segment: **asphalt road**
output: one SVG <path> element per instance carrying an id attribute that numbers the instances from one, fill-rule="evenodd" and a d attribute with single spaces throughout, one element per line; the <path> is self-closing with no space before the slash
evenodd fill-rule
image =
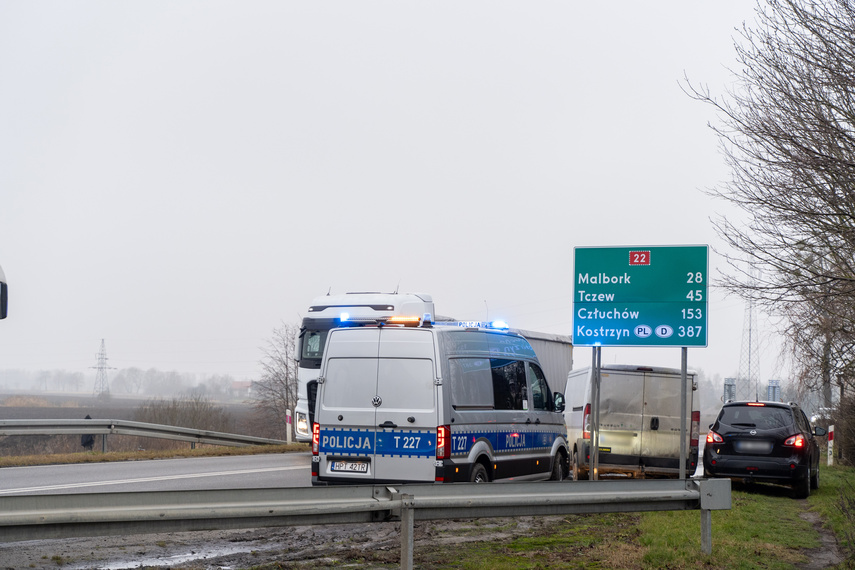
<path id="1" fill-rule="evenodd" d="M 114 492 L 254 488 L 301 487 L 311 486 L 311 454 L 295 453 L 143 461 L 4 468 L 0 471 L 0 495 L 70 494 L 77 493 L 107 493 Z"/>

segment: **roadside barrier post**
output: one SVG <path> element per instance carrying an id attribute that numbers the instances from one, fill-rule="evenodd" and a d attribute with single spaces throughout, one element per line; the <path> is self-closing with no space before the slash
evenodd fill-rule
<path id="1" fill-rule="evenodd" d="M 414 562 L 414 499 L 413 495 L 403 493 L 400 497 L 402 502 L 401 515 L 401 570 L 412 570 Z"/>
<path id="2" fill-rule="evenodd" d="M 731 479 L 704 479 L 699 482 L 701 517 L 701 549 L 703 554 L 708 555 L 712 555 L 712 523 L 711 510 L 731 510 Z"/>
<path id="3" fill-rule="evenodd" d="M 829 425 L 828 430 L 827 455 L 827 466 L 833 466 L 833 454 L 834 432 L 834 425 Z"/>

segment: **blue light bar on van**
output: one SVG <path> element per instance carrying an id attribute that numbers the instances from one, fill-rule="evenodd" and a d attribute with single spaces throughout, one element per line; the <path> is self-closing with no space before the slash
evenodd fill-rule
<path id="1" fill-rule="evenodd" d="M 349 320 L 350 316 L 349 313 L 343 312 L 340 316 L 340 321 L 344 322 Z"/>

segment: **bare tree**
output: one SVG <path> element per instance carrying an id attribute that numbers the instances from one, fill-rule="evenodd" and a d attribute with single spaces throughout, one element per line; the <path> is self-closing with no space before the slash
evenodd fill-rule
<path id="1" fill-rule="evenodd" d="M 734 269 L 722 284 L 774 314 L 785 316 L 787 338 L 800 369 L 800 377 L 827 390 L 831 381 L 851 378 L 852 348 L 855 343 L 855 274 L 855 6 L 851 0 L 759 0 L 755 26 L 743 25 L 735 44 L 738 66 L 736 86 L 722 100 L 711 95 L 708 89 L 686 83 L 690 95 L 715 107 L 723 124 L 714 127 L 732 174 L 729 182 L 708 192 L 739 207 L 743 215 L 737 219 L 717 218 L 716 229 L 731 250 L 722 252 Z"/>
<path id="2" fill-rule="evenodd" d="M 260 380 L 253 385 L 253 405 L 256 411 L 272 429 L 271 436 L 282 438 L 286 432 L 287 410 L 292 410 L 297 401 L 297 349 L 298 325 L 284 324 L 274 330 L 273 335 L 268 341 L 261 364 L 263 372 Z"/>

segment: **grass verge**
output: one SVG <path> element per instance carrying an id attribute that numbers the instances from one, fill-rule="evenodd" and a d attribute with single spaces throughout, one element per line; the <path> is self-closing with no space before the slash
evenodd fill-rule
<path id="1" fill-rule="evenodd" d="M 713 554 L 707 557 L 700 552 L 700 511 L 675 511 L 581 515 L 545 518 L 523 536 L 503 537 L 491 533 L 488 539 L 468 541 L 444 541 L 442 536 L 429 534 L 429 540 L 417 541 L 414 556 L 416 568 L 475 570 L 522 570 L 570 568 L 637 569 L 792 569 L 808 567 L 835 567 L 816 564 L 822 546 L 819 533 L 812 522 L 803 516 L 808 510 L 819 514 L 824 526 L 835 531 L 842 555 L 849 558 L 835 568 L 855 568 L 855 556 L 848 534 L 855 524 L 855 512 L 847 511 L 843 499 L 855 491 L 855 468 L 822 466 L 820 487 L 805 501 L 792 499 L 790 488 L 773 485 L 746 485 L 733 483 L 731 510 L 713 512 Z M 400 563 L 394 550 L 387 553 L 359 551 L 337 559 L 330 567 L 397 568 Z M 283 563 L 259 568 L 304 568 L 299 564 Z M 476 520 L 472 522 L 457 534 L 477 532 Z"/>

